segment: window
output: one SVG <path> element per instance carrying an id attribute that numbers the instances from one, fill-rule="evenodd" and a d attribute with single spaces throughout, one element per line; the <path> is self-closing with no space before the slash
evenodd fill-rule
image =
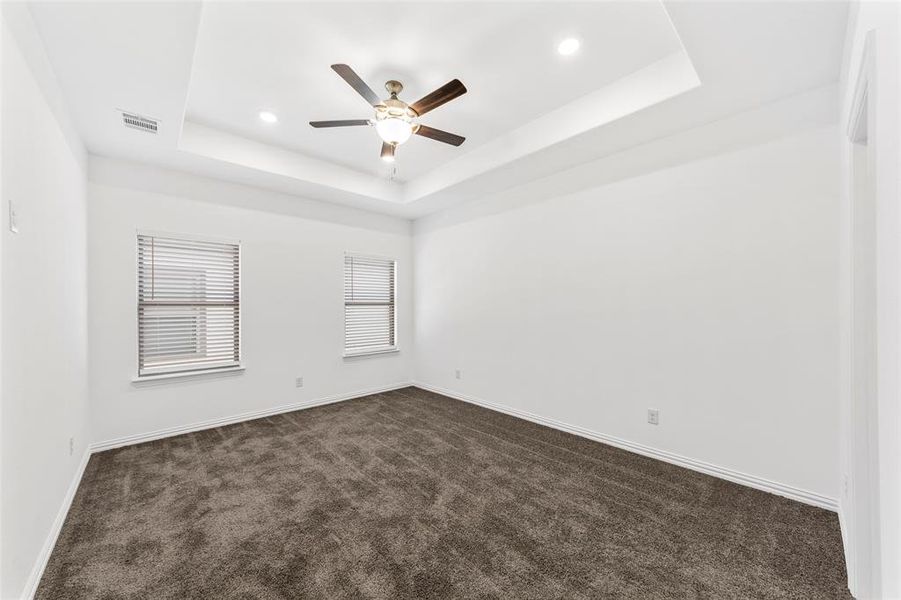
<path id="1" fill-rule="evenodd" d="M 361 256 L 345 255 L 345 355 L 356 355 L 383 352 L 396 350 L 395 302 L 396 298 L 396 264 L 394 260 Z"/>
<path id="2" fill-rule="evenodd" d="M 240 249 L 238 244 L 213 242 L 148 235 L 138 235 L 138 376 L 144 376 L 212 370 L 240 366 Z"/>

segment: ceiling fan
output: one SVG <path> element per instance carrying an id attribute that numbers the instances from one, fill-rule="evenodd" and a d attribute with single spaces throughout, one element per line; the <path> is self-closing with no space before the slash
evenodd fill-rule
<path id="1" fill-rule="evenodd" d="M 403 87 L 399 81 L 393 80 L 386 82 L 385 87 L 391 96 L 382 101 L 375 93 L 347 64 L 335 64 L 330 67 L 375 108 L 375 119 L 334 120 L 330 121 L 311 121 L 310 125 L 316 128 L 320 128 L 374 125 L 378 134 L 382 140 L 381 159 L 390 162 L 394 161 L 396 148 L 405 142 L 414 134 L 459 147 L 465 141 L 464 137 L 419 124 L 417 119 L 428 112 L 466 93 L 466 87 L 456 78 L 412 104 L 408 104 L 397 98 Z"/>

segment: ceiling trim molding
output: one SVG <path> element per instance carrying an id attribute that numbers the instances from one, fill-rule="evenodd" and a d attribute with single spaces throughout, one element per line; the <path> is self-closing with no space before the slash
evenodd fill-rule
<path id="1" fill-rule="evenodd" d="M 404 203 L 412 203 L 476 176 L 496 169 L 523 157 L 540 151 L 691 90 L 701 85 L 701 81 L 688 55 L 683 52 L 677 52 L 538 118 L 509 133 L 483 145 L 440 168 L 408 182 L 404 189 Z"/>
<path id="2" fill-rule="evenodd" d="M 342 192 L 396 204 L 410 205 L 439 192 L 600 127 L 701 86 L 701 81 L 687 53 L 680 51 L 655 62 L 600 89 L 585 95 L 477 148 L 446 164 L 406 183 L 395 182 L 363 173 L 353 169 L 260 142 L 187 120 L 183 124 L 178 149 L 185 152 L 317 185 L 333 188 Z"/>
<path id="3" fill-rule="evenodd" d="M 402 202 L 403 193 L 401 184 L 362 173 L 358 171 L 323 160 L 303 155 L 297 152 L 255 141 L 190 121 L 185 121 L 178 144 L 178 150 L 233 164 L 336 189 L 343 192 L 393 203 Z"/>

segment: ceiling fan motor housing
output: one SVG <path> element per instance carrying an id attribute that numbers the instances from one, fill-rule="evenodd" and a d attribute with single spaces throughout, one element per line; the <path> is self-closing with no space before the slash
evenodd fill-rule
<path id="1" fill-rule="evenodd" d="M 385 87 L 388 92 L 393 96 L 391 97 L 396 97 L 403 89 L 402 83 L 396 80 L 390 80 L 385 83 Z"/>

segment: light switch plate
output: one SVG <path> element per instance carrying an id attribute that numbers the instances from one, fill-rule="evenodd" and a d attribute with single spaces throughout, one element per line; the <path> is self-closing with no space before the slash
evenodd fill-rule
<path id="1" fill-rule="evenodd" d="M 14 206 L 12 202 L 9 202 L 9 228 L 12 233 L 19 233 L 18 222 L 17 214 Z"/>

